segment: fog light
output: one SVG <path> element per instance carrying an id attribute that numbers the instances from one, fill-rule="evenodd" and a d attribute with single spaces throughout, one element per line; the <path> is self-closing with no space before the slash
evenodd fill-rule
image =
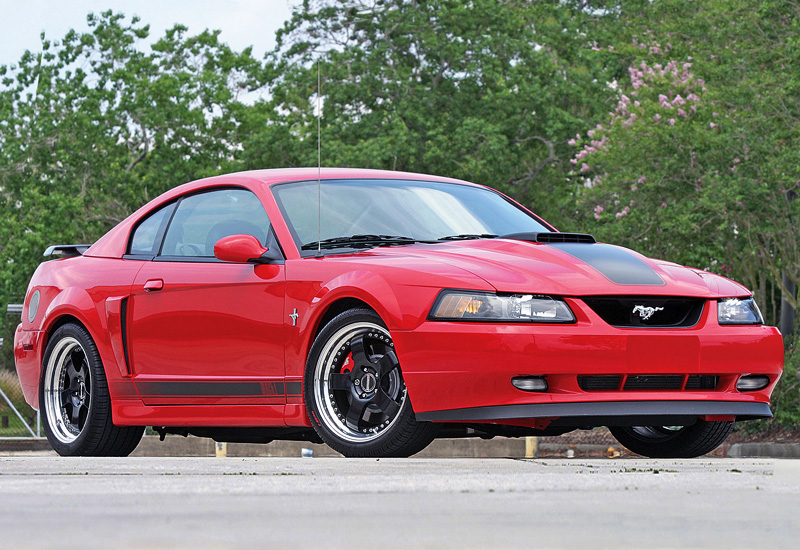
<path id="1" fill-rule="evenodd" d="M 543 377 L 529 376 L 522 377 L 514 377 L 511 381 L 515 388 L 525 391 L 538 392 L 544 392 L 548 390 L 548 386 L 547 382 Z"/>
<path id="2" fill-rule="evenodd" d="M 755 391 L 760 390 L 768 386 L 770 382 L 769 377 L 764 375 L 743 375 L 737 383 L 737 390 L 742 391 Z"/>

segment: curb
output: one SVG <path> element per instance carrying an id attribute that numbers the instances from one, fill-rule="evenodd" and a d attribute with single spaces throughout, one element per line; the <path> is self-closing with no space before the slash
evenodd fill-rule
<path id="1" fill-rule="evenodd" d="M 800 444 L 759 443 L 742 443 L 738 444 L 733 444 L 728 448 L 727 457 L 736 458 L 800 458 Z"/>
<path id="2" fill-rule="evenodd" d="M 266 444 L 229 443 L 218 449 L 218 444 L 208 438 L 169 436 L 162 443 L 157 436 L 145 436 L 131 456 L 138 457 L 193 457 L 214 456 L 243 457 L 301 457 L 304 450 L 311 450 L 314 457 L 335 457 L 342 456 L 325 445 L 294 441 L 276 441 Z M 500 438 L 491 440 L 471 439 L 437 439 L 414 458 L 525 458 L 530 449 L 526 447 L 526 438 Z M 639 456 L 628 452 L 617 443 L 609 444 L 580 444 L 543 442 L 540 438 L 535 458 L 561 458 L 565 457 L 594 458 L 628 456 Z M 738 443 L 723 446 L 711 455 L 723 458 L 800 458 L 800 444 L 760 443 Z M 0 439 L 0 453 L 10 453 L 53 452 L 47 439 L 20 439 Z"/>

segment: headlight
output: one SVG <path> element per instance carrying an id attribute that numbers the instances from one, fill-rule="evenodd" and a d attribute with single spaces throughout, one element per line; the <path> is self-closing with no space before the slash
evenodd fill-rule
<path id="1" fill-rule="evenodd" d="M 724 325 L 738 324 L 742 325 L 757 324 L 763 324 L 763 318 L 757 305 L 752 297 L 750 298 L 729 298 L 723 299 L 718 302 L 718 320 L 719 324 Z"/>
<path id="2" fill-rule="evenodd" d="M 449 290 L 441 292 L 430 313 L 430 318 L 436 320 L 484 321 L 507 322 L 571 323 L 576 321 L 573 313 L 564 301 L 547 296 L 524 294 L 500 295 L 489 293 Z"/>

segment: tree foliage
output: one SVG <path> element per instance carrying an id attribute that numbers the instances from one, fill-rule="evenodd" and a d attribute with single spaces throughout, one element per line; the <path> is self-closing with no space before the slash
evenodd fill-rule
<path id="1" fill-rule="evenodd" d="M 471 0 L 305 0 L 278 34 L 278 47 L 262 61 L 220 42 L 218 30 L 191 35 L 179 24 L 153 42 L 146 24 L 111 11 L 88 16 L 89 32 L 70 32 L 57 42 L 42 37 L 41 52 L 26 52 L 16 64 L 0 67 L 0 306 L 23 298 L 28 279 L 49 243 L 91 242 L 147 200 L 173 186 L 205 176 L 243 169 L 317 165 L 317 102 L 321 103 L 322 164 L 382 168 L 453 176 L 494 186 L 522 201 L 564 230 L 594 232 L 600 239 L 633 247 L 646 254 L 723 273 L 754 289 L 772 324 L 778 317 L 777 295 L 796 307 L 797 295 L 782 279 L 800 283 L 800 72 L 800 4 L 795 0 L 607 0 Z M 797 418 L 796 383 L 788 375 L 777 393 L 789 418 Z"/>
<path id="2" fill-rule="evenodd" d="M 237 169 L 317 164 L 317 85 L 321 85 L 323 165 L 387 168 L 450 175 L 495 186 L 526 203 L 563 229 L 592 232 L 607 241 L 630 245 L 650 255 L 718 271 L 752 286 L 764 302 L 780 288 L 794 305 L 796 296 L 782 285 L 781 274 L 800 280 L 797 185 L 800 180 L 798 134 L 798 2 L 771 0 L 755 4 L 742 0 L 561 2 L 421 0 L 305 0 L 278 34 L 278 47 L 262 62 L 219 41 L 219 32 L 207 31 L 191 37 L 180 24 L 151 44 L 147 25 L 112 12 L 89 16 L 89 33 L 70 32 L 56 43 L 43 39 L 41 53 L 26 52 L 16 65 L 0 67 L 0 260 L 5 267 L 0 278 L 0 299 L 19 298 L 44 246 L 53 242 L 92 241 L 143 202 L 177 183 Z M 778 307 L 767 307 L 773 321 Z"/>
<path id="3" fill-rule="evenodd" d="M 145 51 L 149 30 L 135 18 L 128 21 L 120 14 L 109 12 L 88 16 L 89 33 L 69 32 L 61 41 L 51 42 L 43 37 L 41 54 L 26 52 L 16 65 L 0 67 L 0 204 L 0 261 L 4 266 L 0 279 L 0 305 L 10 298 L 19 301 L 46 245 L 59 242 L 92 242 L 148 199 L 180 183 L 236 168 L 242 133 L 249 133 L 253 118 L 240 96 L 260 86 L 261 66 L 248 51 L 235 52 L 218 40 L 218 31 L 189 36 L 185 27 L 177 25 Z"/>
<path id="4" fill-rule="evenodd" d="M 551 213 L 555 223 L 567 221 L 560 213 L 569 150 L 567 138 L 605 110 L 604 101 L 609 98 L 605 84 L 615 71 L 592 53 L 581 33 L 593 16 L 568 5 L 521 1 L 379 1 L 307 0 L 278 35 L 279 46 L 268 63 L 274 77 L 272 103 L 276 116 L 263 147 L 246 147 L 249 165 L 268 165 L 278 160 L 285 164 L 316 164 L 316 122 L 310 99 L 315 97 L 319 70 L 324 104 L 322 122 L 322 156 L 325 165 L 370 167 L 447 175 L 488 184 L 533 203 L 544 214 Z"/>
<path id="5" fill-rule="evenodd" d="M 608 21 L 623 31 L 614 37 L 614 47 L 630 69 L 618 82 L 618 103 L 600 127 L 576 139 L 573 177 L 585 185 L 581 200 L 582 217 L 594 232 L 609 240 L 635 246 L 652 255 L 716 271 L 739 280 L 756 291 L 774 323 L 779 309 L 771 303 L 772 289 L 781 289 L 790 307 L 797 307 L 796 295 L 782 283 L 783 272 L 796 283 L 800 280 L 800 201 L 795 200 L 800 182 L 800 79 L 794 67 L 800 66 L 800 3 L 778 0 L 756 3 L 739 0 L 700 0 L 691 3 L 661 0 L 644 9 L 623 3 L 619 21 Z"/>

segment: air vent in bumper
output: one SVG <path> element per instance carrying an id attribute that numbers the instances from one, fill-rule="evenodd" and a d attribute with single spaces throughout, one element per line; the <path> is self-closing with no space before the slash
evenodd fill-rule
<path id="1" fill-rule="evenodd" d="M 581 389 L 588 392 L 597 391 L 667 391 L 698 390 L 715 390 L 719 381 L 719 377 L 714 375 L 660 375 L 649 374 L 645 375 L 585 375 L 576 377 L 578 384 Z"/>

